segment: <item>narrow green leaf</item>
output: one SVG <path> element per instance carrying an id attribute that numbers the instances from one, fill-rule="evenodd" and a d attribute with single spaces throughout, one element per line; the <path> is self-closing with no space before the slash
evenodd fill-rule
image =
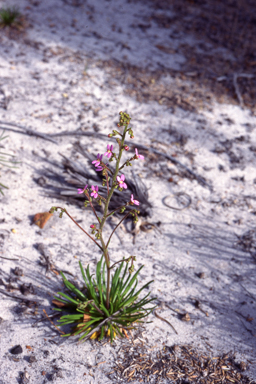
<path id="1" fill-rule="evenodd" d="M 130 281 L 127 281 L 127 282 L 123 288 L 124 289 L 125 287 L 125 289 L 122 294 L 121 297 L 124 297 L 127 293 L 131 287 L 134 283 L 139 273 L 144 266 L 141 266 L 136 272 L 133 277 L 132 277 Z M 128 285 L 126 288 L 127 283 Z"/>
<path id="2" fill-rule="evenodd" d="M 74 321 L 82 320 L 83 318 L 83 314 L 70 314 L 66 315 L 63 315 L 60 320 L 64 319 L 64 320 L 68 319 L 66 320 L 76 320 Z"/>
<path id="3" fill-rule="evenodd" d="M 87 288 L 88 288 L 88 284 L 89 285 L 85 275 L 83 266 L 82 265 L 81 261 L 79 261 L 79 264 L 82 275 L 83 278 Z"/>
<path id="4" fill-rule="evenodd" d="M 84 301 L 86 300 L 86 296 L 77 288 L 70 282 L 65 278 L 63 278 L 63 281 L 67 288 L 75 294 L 80 300 Z"/>
<path id="5" fill-rule="evenodd" d="M 101 328 L 101 334 L 99 338 L 97 339 L 100 341 L 104 338 L 105 334 L 105 328 L 103 325 Z"/>
<path id="6" fill-rule="evenodd" d="M 106 307 L 102 304 L 100 304 L 100 309 L 104 311 L 103 312 L 107 315 L 105 316 L 110 317 L 110 315 Z"/>
<path id="7" fill-rule="evenodd" d="M 122 333 L 117 325 L 114 327 L 114 329 L 123 339 L 124 337 L 123 333 Z"/>
<path id="8" fill-rule="evenodd" d="M 100 301 L 102 304 L 103 300 L 102 285 L 102 280 L 101 271 L 102 267 L 103 255 L 101 259 L 97 264 L 96 272 L 97 284 L 99 291 Z"/>
<path id="9" fill-rule="evenodd" d="M 64 297 L 71 302 L 77 305 L 79 304 L 79 302 L 72 298 L 61 292 L 57 292 L 57 294 L 63 297 Z"/>

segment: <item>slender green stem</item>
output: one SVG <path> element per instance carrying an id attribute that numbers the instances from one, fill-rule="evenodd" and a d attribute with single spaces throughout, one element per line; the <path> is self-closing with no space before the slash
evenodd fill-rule
<path id="1" fill-rule="evenodd" d="M 99 223 L 100 225 L 100 220 L 93 205 L 90 197 L 88 193 L 88 197 L 87 195 L 89 202 L 89 203 L 93 211 L 93 212 Z"/>
<path id="2" fill-rule="evenodd" d="M 136 156 L 134 156 L 132 157 L 123 164 L 119 169 L 119 171 L 124 168 L 128 161 L 129 162 L 130 162 L 136 159 Z"/>
<path id="3" fill-rule="evenodd" d="M 109 302 L 110 296 L 109 298 L 110 292 L 110 273 L 111 269 L 109 266 L 107 269 L 107 296 L 106 300 L 107 298 L 106 303 L 107 309 L 109 309 Z M 110 263 L 110 260 L 109 261 Z"/>
<path id="4" fill-rule="evenodd" d="M 107 309 L 109 309 L 109 305 L 110 285 L 110 261 L 107 247 L 104 242 L 102 235 L 102 230 L 106 221 L 108 212 L 108 207 L 116 186 L 116 180 L 119 170 L 119 166 L 122 155 L 122 153 L 124 149 L 124 142 L 126 134 L 128 127 L 129 124 L 126 124 L 122 135 L 122 139 L 119 143 L 119 152 L 118 157 L 116 161 L 116 166 L 114 174 L 112 180 L 112 185 L 107 198 L 102 218 L 100 226 L 100 239 L 102 246 L 105 259 L 107 268 L 107 280 L 106 305 Z"/>
<path id="5" fill-rule="evenodd" d="M 109 185 L 108 174 L 107 171 L 105 176 L 106 178 L 107 190 L 107 194 L 109 194 Z"/>
<path id="6" fill-rule="evenodd" d="M 60 209 L 65 213 L 66 213 L 71 220 L 88 236 L 101 250 L 102 252 L 103 250 L 103 248 L 98 244 L 96 240 L 85 231 L 65 209 L 61 207 L 54 207 L 57 209 L 55 210 Z"/>
<path id="7" fill-rule="evenodd" d="M 110 217 L 112 215 L 116 212 L 125 207 L 126 206 L 121 206 L 117 208 L 116 208 L 108 214 L 107 213 L 107 217 Z"/>
<path id="8" fill-rule="evenodd" d="M 93 300 L 92 299 L 91 305 L 102 315 L 104 315 L 104 312 L 99 309 Z"/>
<path id="9" fill-rule="evenodd" d="M 120 225 L 129 215 L 130 214 L 132 213 L 130 212 L 128 212 L 121 220 L 114 229 L 111 234 L 108 240 L 107 245 L 107 249 L 108 247 L 108 246 L 110 242 L 112 236 L 116 230 Z"/>
<path id="10" fill-rule="evenodd" d="M 130 256 L 126 259 L 123 259 L 118 261 L 113 264 L 110 268 L 111 269 L 117 264 L 123 262 L 127 262 L 131 259 L 132 259 L 132 263 L 133 265 L 133 260 L 134 256 Z"/>

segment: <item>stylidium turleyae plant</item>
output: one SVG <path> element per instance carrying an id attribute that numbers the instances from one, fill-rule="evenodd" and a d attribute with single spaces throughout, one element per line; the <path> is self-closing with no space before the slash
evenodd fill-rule
<path id="1" fill-rule="evenodd" d="M 91 273 L 88 265 L 85 271 L 80 261 L 79 263 L 84 283 L 83 289 L 80 290 L 74 285 L 61 273 L 65 285 L 71 295 L 60 292 L 53 302 L 56 306 L 55 310 L 66 313 L 59 320 L 60 325 L 73 325 L 73 331 L 63 336 L 81 335 L 79 340 L 91 338 L 102 339 L 106 336 L 110 336 L 111 343 L 116 336 L 127 337 L 127 330 L 135 328 L 137 323 L 150 314 L 155 307 L 148 305 L 155 299 L 149 297 L 150 292 L 139 299 L 140 293 L 147 288 L 152 281 L 148 282 L 141 288 L 136 290 L 138 282 L 138 275 L 143 265 L 134 273 L 135 256 L 124 257 L 113 263 L 109 253 L 109 247 L 112 236 L 123 221 L 131 214 L 135 224 L 138 220 L 139 209 L 137 209 L 140 203 L 132 195 L 125 205 L 117 207 L 109 212 L 109 204 L 117 188 L 121 193 L 127 186 L 123 172 L 124 167 L 131 166 L 134 160 L 144 160 L 144 156 L 140 155 L 136 149 L 134 154 L 121 165 L 121 159 L 124 151 L 129 151 L 129 147 L 124 143 L 127 135 L 133 140 L 133 130 L 129 126 L 131 118 L 127 113 L 120 112 L 120 119 L 117 125 L 119 130 L 114 130 L 107 137 L 115 137 L 119 149 L 116 153 L 113 145 L 108 144 L 105 154 L 98 154 L 96 159 L 92 162 L 97 172 L 102 172 L 103 178 L 102 184 L 107 190 L 106 198 L 100 195 L 98 185 L 86 186 L 78 189 L 78 194 L 85 194 L 85 207 L 90 205 L 95 216 L 95 222 L 90 224 L 90 235 L 63 207 L 52 207 L 50 213 L 60 210 L 60 217 L 65 213 L 94 243 L 101 250 L 102 256 L 97 264 L 95 279 Z M 124 215 L 107 239 L 104 234 L 104 227 L 108 219 L 115 214 Z M 96 213 L 95 204 L 103 205 L 102 215 Z M 115 162 L 115 167 L 111 168 L 104 160 L 105 156 L 109 162 Z"/>

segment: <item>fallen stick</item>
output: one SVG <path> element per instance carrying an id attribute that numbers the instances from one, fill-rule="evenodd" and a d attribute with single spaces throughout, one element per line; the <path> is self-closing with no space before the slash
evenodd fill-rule
<path id="1" fill-rule="evenodd" d="M 178 334 L 178 333 L 171 323 L 167 320 L 159 315 L 158 314 L 156 311 L 156 309 L 154 312 L 155 316 L 165 322 L 170 325 L 176 334 Z"/>
<path id="2" fill-rule="evenodd" d="M 63 334 L 65 334 L 65 332 L 61 331 L 53 322 L 49 316 L 47 314 L 44 308 L 43 311 L 46 317 L 50 322 L 56 329 L 57 330 L 59 330 L 57 331 Z"/>
<path id="3" fill-rule="evenodd" d="M 19 261 L 19 259 L 15 258 L 9 258 L 1 256 L 0 257 L 0 258 L 8 260 Z"/>
<path id="4" fill-rule="evenodd" d="M 32 327 L 34 327 L 40 322 L 42 322 L 48 320 L 49 317 L 51 319 L 56 317 L 61 315 L 59 314 L 61 313 L 56 313 L 52 315 L 47 317 L 43 317 L 40 319 L 39 319 L 34 323 L 33 323 Z"/>

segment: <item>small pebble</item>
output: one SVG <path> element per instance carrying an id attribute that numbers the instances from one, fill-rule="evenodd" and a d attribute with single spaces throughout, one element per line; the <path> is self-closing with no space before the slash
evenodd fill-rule
<path id="1" fill-rule="evenodd" d="M 245 371 L 247 370 L 247 364 L 243 361 L 241 361 L 239 365 L 240 370 L 244 372 Z"/>
<path id="2" fill-rule="evenodd" d="M 190 321 L 190 317 L 188 313 L 185 314 L 181 316 L 181 320 L 186 322 Z"/>
<path id="3" fill-rule="evenodd" d="M 51 353 L 47 350 L 44 350 L 43 353 L 45 358 L 49 356 L 50 354 Z"/>
<path id="4" fill-rule="evenodd" d="M 12 272 L 17 276 L 23 276 L 23 270 L 20 268 L 19 267 L 15 267 L 14 271 Z"/>
<path id="5" fill-rule="evenodd" d="M 23 283 L 25 284 L 23 284 L 20 286 L 20 290 L 23 295 L 34 294 L 34 289 L 32 284 L 31 283 L 27 284 Z"/>
<path id="6" fill-rule="evenodd" d="M 17 355 L 17 354 L 21 354 L 23 351 L 21 345 L 17 345 L 11 349 L 10 352 L 11 353 Z"/>
<path id="7" fill-rule="evenodd" d="M 196 275 L 201 279 L 205 279 L 206 276 L 204 272 L 201 272 Z"/>
<path id="8" fill-rule="evenodd" d="M 29 363 L 33 363 L 37 361 L 36 357 L 33 355 L 32 354 L 29 358 Z"/>
<path id="9" fill-rule="evenodd" d="M 26 370 L 20 374 L 21 382 L 20 380 L 21 384 L 28 384 L 29 382 L 30 377 L 27 371 Z"/>

